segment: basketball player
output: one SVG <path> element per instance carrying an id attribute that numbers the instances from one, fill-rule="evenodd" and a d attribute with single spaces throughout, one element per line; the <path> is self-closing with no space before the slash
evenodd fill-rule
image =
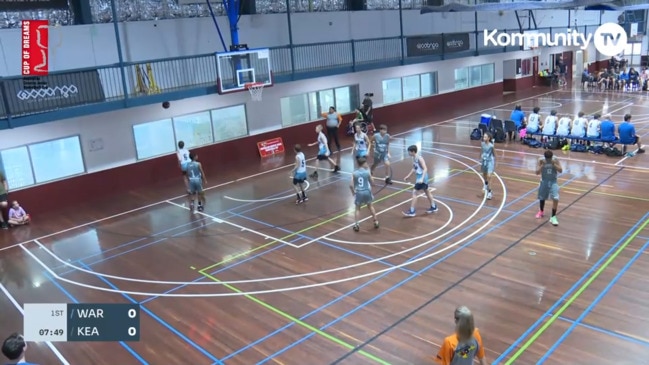
<path id="1" fill-rule="evenodd" d="M 356 123 L 354 127 L 355 129 L 354 139 L 354 143 L 352 147 L 352 155 L 356 157 L 356 158 L 367 157 L 370 141 L 368 137 L 361 129 L 361 123 Z"/>
<path id="2" fill-rule="evenodd" d="M 481 143 L 481 166 L 484 182 L 484 186 L 483 190 L 486 194 L 486 198 L 491 201 L 492 198 L 492 191 L 489 184 L 493 173 L 495 168 L 495 162 L 494 145 L 492 139 L 491 133 L 485 133 L 483 137 L 483 141 Z"/>
<path id="3" fill-rule="evenodd" d="M 4 219 L 4 215 L 3 211 L 8 207 L 8 189 L 9 191 L 8 183 L 3 173 L 0 171 L 0 228 L 5 229 L 9 229 L 8 223 Z"/>
<path id="4" fill-rule="evenodd" d="M 551 136 L 555 135 L 556 131 L 557 123 L 557 112 L 556 110 L 552 110 L 549 116 L 547 116 L 544 123 L 543 122 L 542 133 L 543 134 L 547 136 Z"/>
<path id="5" fill-rule="evenodd" d="M 307 178 L 307 173 L 305 156 L 301 149 L 301 145 L 297 143 L 294 147 L 294 151 L 296 152 L 295 161 L 295 166 L 291 172 L 290 176 L 293 180 L 293 185 L 297 195 L 296 205 L 306 202 L 308 198 L 305 193 L 304 184 Z"/>
<path id="6" fill-rule="evenodd" d="M 409 174 L 405 178 L 406 182 L 412 174 L 415 174 L 416 179 L 412 195 L 412 200 L 410 209 L 402 213 L 408 217 L 414 217 L 416 214 L 415 207 L 419 192 L 425 193 L 430 203 L 430 208 L 425 212 L 428 214 L 436 212 L 438 209 L 428 185 L 428 179 L 427 167 L 424 158 L 418 154 L 418 149 L 416 145 L 412 145 L 408 147 L 408 154 L 413 158 L 413 167 Z"/>
<path id="7" fill-rule="evenodd" d="M 389 150 L 390 136 L 387 132 L 387 126 L 383 124 L 379 126 L 379 131 L 372 136 L 372 142 L 370 145 L 370 149 L 374 148 L 374 156 L 372 165 L 370 171 L 373 175 L 376 167 L 382 162 L 385 164 L 385 184 L 392 184 L 391 178 L 392 174 L 392 171 L 389 159 L 390 157 Z"/>
<path id="8" fill-rule="evenodd" d="M 576 118 L 573 120 L 570 134 L 570 138 L 578 140 L 581 143 L 583 143 L 583 139 L 586 134 L 586 130 L 588 123 L 587 119 L 584 112 L 579 112 Z"/>
<path id="9" fill-rule="evenodd" d="M 319 145 L 319 151 L 317 157 L 317 162 L 321 161 L 328 160 L 333 168 L 333 173 L 340 171 L 340 168 L 330 156 L 330 152 L 326 135 L 322 132 L 323 128 L 322 125 L 317 125 L 315 130 L 317 135 L 317 141 L 308 145 L 308 146 L 312 146 Z M 310 176 L 313 178 L 317 178 L 318 174 L 317 170 Z"/>
<path id="10" fill-rule="evenodd" d="M 598 113 L 594 115 L 593 114 L 593 119 L 590 120 L 587 125 L 587 129 L 586 136 L 589 138 L 599 138 L 600 136 L 600 125 L 601 123 L 599 119 L 602 116 Z"/>
<path id="11" fill-rule="evenodd" d="M 359 222 L 359 218 L 360 210 L 363 205 L 367 205 L 373 219 L 375 228 L 379 228 L 379 221 L 378 223 L 376 212 L 373 205 L 373 195 L 371 190 L 373 177 L 368 167 L 366 157 L 359 157 L 357 160 L 358 168 L 353 173 L 350 187 L 352 194 L 355 198 L 355 224 L 352 229 L 356 232 L 360 231 Z"/>
<path id="12" fill-rule="evenodd" d="M 539 132 L 542 128 L 541 118 L 539 113 L 540 109 L 539 107 L 534 107 L 532 112 L 529 116 L 527 123 L 526 130 L 527 134 L 533 134 Z"/>
<path id="13" fill-rule="evenodd" d="M 541 176 L 541 180 L 538 193 L 538 198 L 540 202 L 540 209 L 536 216 L 537 220 L 544 216 L 545 201 L 550 198 L 553 200 L 552 215 L 550 219 L 550 223 L 555 226 L 558 226 L 558 221 L 556 216 L 559 200 L 559 186 L 557 180 L 558 174 L 564 172 L 560 163 L 553 155 L 552 150 L 546 150 L 544 154 L 544 158 L 539 160 L 536 170 L 536 174 Z"/>
<path id="14" fill-rule="evenodd" d="M 197 154 L 193 153 L 189 153 L 190 161 L 187 165 L 186 170 L 189 182 L 190 210 L 194 211 L 194 201 L 197 196 L 198 198 L 198 205 L 197 210 L 201 212 L 204 210 L 205 199 L 203 187 L 203 184 L 208 184 L 201 163 L 197 162 L 198 158 Z"/>
<path id="15" fill-rule="evenodd" d="M 187 176 L 187 164 L 191 161 L 189 156 L 190 154 L 188 150 L 185 147 L 184 141 L 179 141 L 178 144 L 177 159 L 178 157 L 179 166 L 182 172 L 184 184 L 189 195 L 190 192 L 189 183 Z"/>
<path id="16" fill-rule="evenodd" d="M 566 138 L 570 135 L 571 129 L 571 121 L 570 117 L 566 114 L 567 115 L 564 115 L 559 119 L 556 134 L 561 137 Z"/>

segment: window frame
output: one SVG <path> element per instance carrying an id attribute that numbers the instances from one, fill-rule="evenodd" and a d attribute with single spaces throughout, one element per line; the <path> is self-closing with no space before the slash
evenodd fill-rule
<path id="1" fill-rule="evenodd" d="M 286 96 L 280 97 L 280 109 L 282 128 L 291 127 L 316 121 L 322 118 L 321 113 L 327 112 L 330 105 L 321 105 L 322 103 L 320 93 L 332 91 L 333 97 L 333 105 L 338 113 L 345 114 L 352 113 L 359 106 L 361 101 L 360 94 L 360 84 L 348 84 L 350 85 L 345 85 L 312 91 L 305 92 Z M 306 109 L 307 120 L 288 124 L 286 124 L 283 116 L 284 112 L 282 107 L 282 100 L 297 97 L 303 97 L 306 96 L 306 101 L 307 111 Z M 349 92 L 351 110 L 349 111 L 340 112 L 338 105 L 336 103 L 336 89 L 348 88 Z M 315 108 L 320 110 L 312 111 L 311 95 L 315 93 Z M 310 119 L 315 115 L 316 119 Z M 357 100 L 352 100 L 353 97 Z"/>
<path id="2" fill-rule="evenodd" d="M 73 134 L 62 137 L 48 139 L 28 144 L 25 145 L 29 152 L 31 166 L 34 177 L 34 184 L 30 186 L 36 186 L 64 180 L 75 177 L 86 175 L 88 172 L 84 150 L 83 145 L 83 141 L 80 134 Z M 40 183 L 36 177 L 36 173 L 33 161 L 34 160 L 33 155 L 29 147 L 29 146 L 52 142 L 66 139 L 73 138 L 76 137 L 79 143 L 81 157 L 83 165 L 83 172 L 58 178 L 41 182 Z"/>

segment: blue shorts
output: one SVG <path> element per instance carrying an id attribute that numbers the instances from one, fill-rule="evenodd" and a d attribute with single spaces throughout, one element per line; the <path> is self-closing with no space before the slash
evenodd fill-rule
<path id="1" fill-rule="evenodd" d="M 375 152 L 374 155 L 374 161 L 375 163 L 382 162 L 386 162 L 389 160 L 387 152 Z"/>
<path id="2" fill-rule="evenodd" d="M 293 184 L 296 185 L 304 183 L 307 179 L 307 173 L 305 172 L 296 172 L 294 175 L 293 180 Z"/>
<path id="3" fill-rule="evenodd" d="M 483 174 L 493 174 L 495 166 L 495 162 L 494 159 L 490 158 L 490 159 L 483 160 L 481 166 L 481 170 Z"/>
<path id="4" fill-rule="evenodd" d="M 547 184 L 542 182 L 539 187 L 538 194 L 538 200 L 548 200 L 550 199 L 559 201 L 559 187 L 558 183 Z"/>
<path id="5" fill-rule="evenodd" d="M 371 191 L 357 191 L 355 195 L 355 204 L 356 206 L 360 206 L 372 203 L 373 201 L 373 195 Z"/>
<path id="6" fill-rule="evenodd" d="M 202 180 L 198 179 L 190 179 L 189 182 L 189 189 L 191 195 L 195 194 L 204 192 L 203 191 L 203 189 Z"/>
<path id="7" fill-rule="evenodd" d="M 368 151 L 366 150 L 357 150 L 355 156 L 357 157 L 355 158 L 367 157 Z"/>

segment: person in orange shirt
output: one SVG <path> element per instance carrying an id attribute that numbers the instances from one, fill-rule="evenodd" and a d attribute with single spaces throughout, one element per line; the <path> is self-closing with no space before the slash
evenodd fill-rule
<path id="1" fill-rule="evenodd" d="M 455 311 L 454 315 L 456 327 L 455 334 L 446 337 L 436 357 L 436 362 L 441 365 L 472 365 L 476 357 L 479 359 L 480 365 L 486 365 L 485 352 L 479 330 L 475 327 L 473 315 L 469 309 L 465 306 L 460 306 Z"/>

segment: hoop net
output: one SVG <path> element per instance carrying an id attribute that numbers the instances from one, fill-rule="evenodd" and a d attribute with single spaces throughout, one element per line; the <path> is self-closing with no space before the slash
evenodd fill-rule
<path id="1" fill-rule="evenodd" d="M 245 84 L 246 90 L 247 88 L 250 93 L 251 97 L 253 101 L 261 101 L 262 99 L 264 84 L 262 83 L 247 83 Z"/>

